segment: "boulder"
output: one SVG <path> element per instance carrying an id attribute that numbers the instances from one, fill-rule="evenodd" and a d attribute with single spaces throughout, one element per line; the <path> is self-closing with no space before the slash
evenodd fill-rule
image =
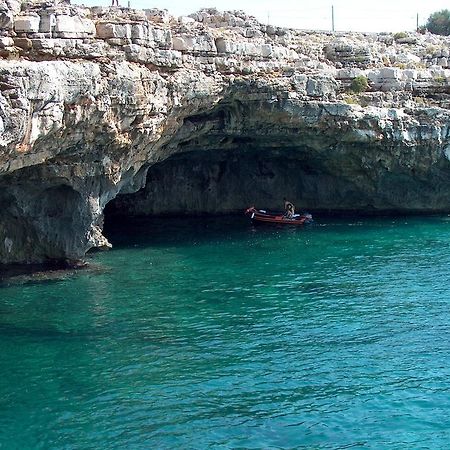
<path id="1" fill-rule="evenodd" d="M 8 10 L 0 10 L 0 30 L 3 30 L 8 31 L 13 29 L 14 25 L 14 20 L 12 12 Z"/>
<path id="2" fill-rule="evenodd" d="M 311 97 L 317 97 L 328 98 L 335 95 L 337 88 L 337 83 L 333 78 L 329 77 L 312 77 L 307 80 L 306 89 L 307 95 Z"/>
<path id="3" fill-rule="evenodd" d="M 156 46 L 164 49 L 168 49 L 172 48 L 172 33 L 170 29 L 159 28 L 155 27 L 149 27 L 149 38 L 154 41 Z"/>
<path id="4" fill-rule="evenodd" d="M 27 15 L 17 16 L 14 21 L 14 30 L 19 33 L 36 33 L 39 31 L 40 17 L 36 14 L 29 14 Z"/>
<path id="5" fill-rule="evenodd" d="M 166 24 L 170 22 L 171 17 L 167 10 L 163 9 L 165 10 L 158 9 L 152 8 L 154 9 L 144 9 L 145 16 L 146 16 L 149 21 L 156 23 Z"/>
<path id="6" fill-rule="evenodd" d="M 14 41 L 13 38 L 6 36 L 8 37 L 0 37 L 0 49 L 6 48 L 7 47 L 11 47 L 14 45 Z"/>
<path id="7" fill-rule="evenodd" d="M 94 36 L 96 32 L 96 28 L 93 21 L 89 19 L 78 17 L 80 16 L 57 15 L 55 19 L 55 26 L 54 31 L 58 37 L 71 38 Z"/>
<path id="8" fill-rule="evenodd" d="M 139 40 L 144 41 L 148 40 L 149 36 L 149 32 L 148 27 L 146 24 L 132 24 L 131 27 L 131 38 L 134 40 L 138 39 Z"/>
<path id="9" fill-rule="evenodd" d="M 183 35 L 173 36 L 172 41 L 173 49 L 176 50 L 186 52 L 186 51 L 193 52 L 199 52 L 216 53 L 217 51 L 216 45 L 214 40 L 212 36 L 208 34 L 196 35 L 181 34 Z"/>
<path id="10" fill-rule="evenodd" d="M 131 39 L 132 33 L 132 29 L 131 24 L 121 24 L 106 22 L 100 22 L 96 24 L 96 37 L 100 39 Z"/>

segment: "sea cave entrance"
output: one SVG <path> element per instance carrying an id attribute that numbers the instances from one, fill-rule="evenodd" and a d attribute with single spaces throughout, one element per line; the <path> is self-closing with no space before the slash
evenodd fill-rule
<path id="1" fill-rule="evenodd" d="M 425 188 L 414 180 L 414 175 L 398 165 L 389 148 L 342 137 L 341 126 L 323 119 L 323 124 L 318 118 L 325 114 L 322 109 L 306 104 L 293 112 L 283 102 L 255 101 L 242 102 L 234 98 L 220 103 L 208 111 L 186 117 L 174 135 L 167 139 L 165 144 L 158 149 L 155 162 L 148 169 L 145 187 L 134 194 L 120 194 L 108 204 L 105 210 L 106 220 L 144 216 L 187 216 L 238 213 L 251 206 L 276 210 L 282 208 L 284 196 L 292 200 L 298 210 L 367 213 L 408 210 L 411 203 L 411 210 L 420 210 L 419 206 L 434 195 L 424 196 Z"/>
<path id="2" fill-rule="evenodd" d="M 336 144 L 336 140 L 293 121 L 290 113 L 283 110 L 279 103 L 268 102 L 264 100 L 242 102 L 235 97 L 221 102 L 211 109 L 185 118 L 177 131 L 158 151 L 159 162 L 152 164 L 148 170 L 145 188 L 134 194 L 120 194 L 106 206 L 105 219 L 116 217 L 197 215 L 237 213 L 252 205 L 262 208 L 282 209 L 283 197 L 291 198 L 298 208 L 319 209 L 334 209 L 336 202 L 340 205 L 347 200 L 351 206 L 353 183 L 334 170 L 335 159 L 325 150 Z"/>
<path id="3" fill-rule="evenodd" d="M 351 185 L 329 173 L 320 165 L 320 161 L 311 158 L 307 148 L 279 147 L 263 150 L 241 143 L 238 149 L 223 149 L 191 151 L 176 154 L 150 167 L 147 174 L 146 186 L 136 193 L 119 195 L 106 206 L 105 213 L 106 220 L 147 216 L 182 216 L 215 215 L 239 213 L 249 206 L 279 210 L 283 207 L 283 196 L 292 199 L 298 209 L 318 210 L 333 210 L 333 202 L 340 202 L 351 197 Z"/>

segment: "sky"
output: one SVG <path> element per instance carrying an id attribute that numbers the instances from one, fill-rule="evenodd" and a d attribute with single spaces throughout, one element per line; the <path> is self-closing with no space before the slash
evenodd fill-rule
<path id="1" fill-rule="evenodd" d="M 242 10 L 249 14 L 254 16 L 262 23 L 299 29 L 332 30 L 332 5 L 334 12 L 335 31 L 362 31 L 373 32 L 390 31 L 395 32 L 415 30 L 418 16 L 420 25 L 425 24 L 431 13 L 444 9 L 450 9 L 450 0 L 377 0 L 372 2 L 361 0 L 216 0 L 130 0 L 131 7 L 141 9 L 159 8 L 166 9 L 175 16 L 186 15 L 197 11 L 202 8 L 214 7 L 221 11 L 236 10 Z M 72 0 L 72 3 L 90 6 L 99 5 L 106 6 L 110 5 L 110 0 Z M 118 0 L 122 6 L 127 6 L 129 0 Z"/>

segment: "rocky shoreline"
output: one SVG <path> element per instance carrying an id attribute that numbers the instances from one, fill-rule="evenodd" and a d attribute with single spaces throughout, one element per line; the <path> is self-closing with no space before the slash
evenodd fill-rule
<path id="1" fill-rule="evenodd" d="M 299 208 L 345 211 L 441 212 L 450 210 L 450 37 L 411 33 L 331 33 L 286 29 L 261 24 L 245 13 L 203 10 L 188 17 L 173 17 L 165 11 L 104 7 L 84 8 L 65 3 L 0 1 L 0 263 L 38 263 L 54 260 L 80 260 L 90 248 L 110 246 L 102 231 L 105 205 L 119 215 L 229 213 L 255 203 L 275 208 L 284 194 L 295 200 Z M 367 88 L 359 92 L 353 88 L 356 78 L 367 80 Z"/>

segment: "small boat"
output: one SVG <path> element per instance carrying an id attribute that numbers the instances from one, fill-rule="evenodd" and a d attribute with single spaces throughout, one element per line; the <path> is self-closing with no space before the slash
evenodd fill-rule
<path id="1" fill-rule="evenodd" d="M 268 223 L 284 225 L 302 225 L 307 224 L 313 222 L 312 215 L 308 213 L 296 214 L 291 218 L 286 217 L 284 213 L 280 212 L 272 212 L 264 210 L 259 210 L 252 206 L 245 211 L 245 215 L 249 216 L 253 223 Z"/>

